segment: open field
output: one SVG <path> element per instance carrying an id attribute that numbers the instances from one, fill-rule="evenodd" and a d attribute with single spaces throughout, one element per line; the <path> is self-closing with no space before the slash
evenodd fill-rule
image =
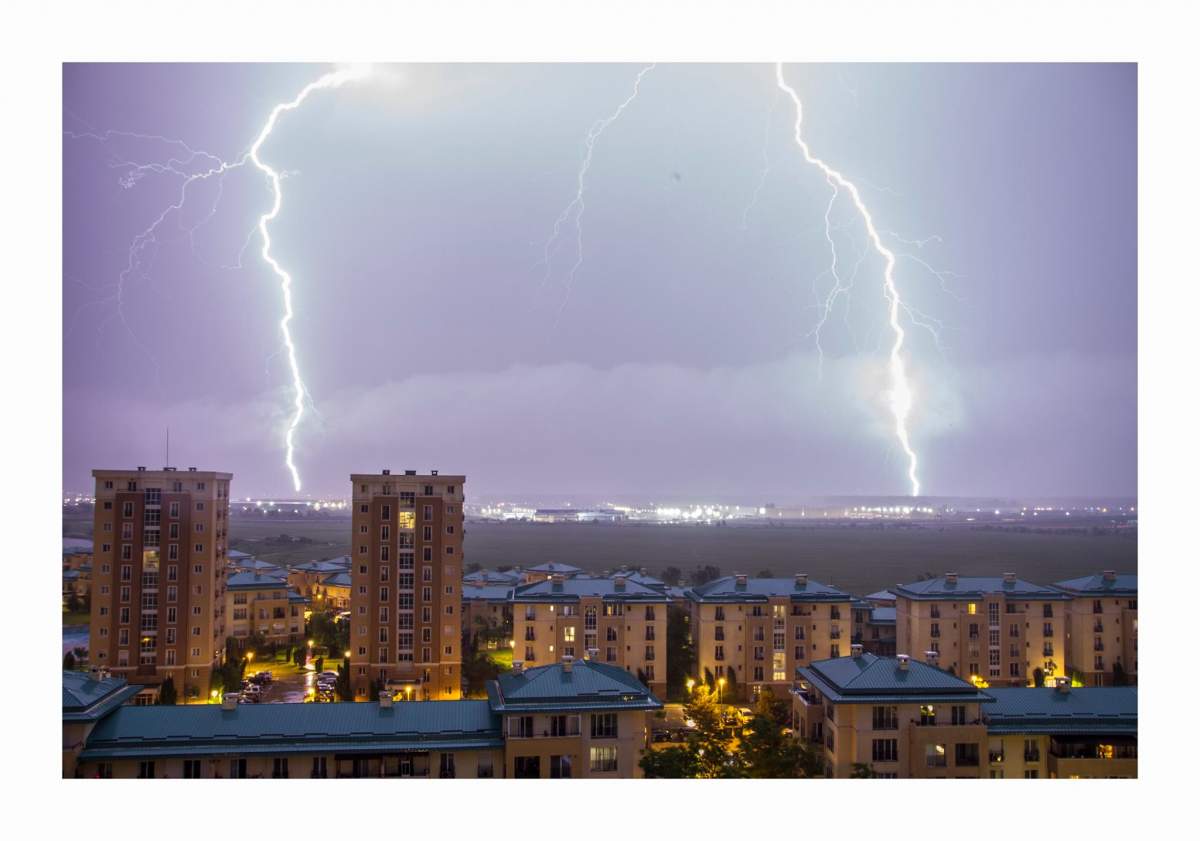
<path id="1" fill-rule="evenodd" d="M 779 577 L 803 572 L 861 595 L 930 573 L 954 570 L 963 575 L 1009 572 L 1036 582 L 1051 582 L 1107 569 L 1137 572 L 1136 535 L 1053 534 L 990 530 L 966 526 L 888 527 L 879 525 L 689 526 L 561 524 L 470 522 L 465 529 L 465 560 L 488 567 L 559 561 L 595 571 L 626 565 L 656 573 L 673 564 L 686 572 L 698 566 L 716 565 L 725 573 L 742 572 L 752 575 L 767 568 Z M 275 563 L 291 563 L 350 553 L 350 519 L 258 521 L 235 518 L 230 521 L 230 546 Z M 73 523 L 64 518 L 64 534 L 90 535 L 91 519 Z M 305 542 L 279 541 L 281 533 Z"/>

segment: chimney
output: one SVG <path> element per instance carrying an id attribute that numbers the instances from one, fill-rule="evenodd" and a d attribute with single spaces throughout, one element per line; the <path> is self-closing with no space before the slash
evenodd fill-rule
<path id="1" fill-rule="evenodd" d="M 573 665 L 574 657 L 570 655 L 564 655 L 562 658 L 562 668 L 564 673 L 571 674 L 573 670 Z"/>
<path id="2" fill-rule="evenodd" d="M 144 466 L 138 466 L 137 469 L 140 472 L 144 472 L 146 471 L 146 467 Z"/>
<path id="3" fill-rule="evenodd" d="M 438 470 L 434 469 L 432 470 L 431 471 L 431 476 L 438 476 Z"/>
<path id="4" fill-rule="evenodd" d="M 957 572 L 945 572 L 945 583 L 950 586 L 953 586 L 957 584 L 958 576 Z"/>
<path id="5" fill-rule="evenodd" d="M 624 575 L 617 575 L 614 579 L 614 589 L 617 591 L 624 591 L 626 587 L 626 579 Z"/>
<path id="6" fill-rule="evenodd" d="M 512 666 L 512 674 L 519 674 L 523 673 L 524 662 L 520 660 L 514 660 Z"/>
<path id="7" fill-rule="evenodd" d="M 795 582 L 795 589 L 806 589 L 808 582 L 808 573 L 796 573 L 794 578 Z"/>
<path id="8" fill-rule="evenodd" d="M 383 469 L 382 471 L 382 475 L 386 476 L 390 475 L 390 469 Z"/>
<path id="9" fill-rule="evenodd" d="M 191 472 L 196 472 L 198 468 L 194 467 L 188 467 L 188 471 Z"/>
<path id="10" fill-rule="evenodd" d="M 225 693 L 222 697 L 222 710 L 231 711 L 236 709 L 239 702 L 239 693 Z"/>
<path id="11" fill-rule="evenodd" d="M 393 697 L 391 692 L 386 690 L 381 690 L 378 695 L 380 709 L 390 709 L 393 705 Z"/>
<path id="12" fill-rule="evenodd" d="M 853 643 L 850 648 L 852 657 L 857 659 L 862 657 L 863 653 L 863 648 L 862 644 L 858 643 Z"/>
<path id="13" fill-rule="evenodd" d="M 552 589 L 557 592 L 561 592 L 563 588 L 563 582 L 565 581 L 565 577 L 561 574 L 555 574 L 551 575 Z"/>
<path id="14" fill-rule="evenodd" d="M 1112 582 L 1116 580 L 1116 570 L 1103 570 L 1103 580 L 1107 582 Z"/>
<path id="15" fill-rule="evenodd" d="M 736 574 L 735 577 L 735 585 L 737 589 L 746 589 L 747 577 L 745 574 Z"/>
<path id="16" fill-rule="evenodd" d="M 909 655 L 905 654 L 897 654 L 897 666 L 900 671 L 908 671 L 909 667 Z"/>
<path id="17" fill-rule="evenodd" d="M 1003 575 L 1003 580 L 1005 585 L 1010 585 L 1015 584 L 1016 580 L 1015 572 L 1005 572 Z"/>
<path id="18" fill-rule="evenodd" d="M 1068 694 L 1071 688 L 1071 682 L 1069 677 L 1063 676 L 1055 677 L 1055 689 L 1057 693 Z"/>
<path id="19" fill-rule="evenodd" d="M 931 650 L 927 650 L 925 653 L 925 659 L 927 664 L 936 668 L 938 665 L 938 661 L 939 655 L 937 651 Z"/>

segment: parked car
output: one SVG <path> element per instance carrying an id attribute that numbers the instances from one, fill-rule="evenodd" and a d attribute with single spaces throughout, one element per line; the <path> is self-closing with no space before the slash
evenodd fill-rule
<path id="1" fill-rule="evenodd" d="M 328 678 L 336 681 L 339 673 L 332 671 L 323 671 L 318 675 L 318 679 L 323 678 Z"/>
<path id="2" fill-rule="evenodd" d="M 652 741 L 657 742 L 668 742 L 672 741 L 672 734 L 668 729 L 662 728 L 656 728 L 652 730 Z"/>
<path id="3" fill-rule="evenodd" d="M 256 699 L 261 695 L 261 686 L 251 683 L 243 689 L 242 694 L 243 697 L 252 696 Z"/>
<path id="4" fill-rule="evenodd" d="M 261 671 L 257 673 L 256 677 L 260 678 L 263 681 L 268 683 L 273 681 L 273 675 L 271 671 Z"/>

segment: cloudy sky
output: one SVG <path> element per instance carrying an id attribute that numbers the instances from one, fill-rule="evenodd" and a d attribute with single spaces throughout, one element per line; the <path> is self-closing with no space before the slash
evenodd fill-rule
<path id="1" fill-rule="evenodd" d="M 843 284 L 819 336 L 813 335 L 834 282 L 824 220 L 832 191 L 790 140 L 795 113 L 768 65 L 659 65 L 643 77 L 638 97 L 595 140 L 577 243 L 574 214 L 546 246 L 574 195 L 589 129 L 630 96 L 640 65 L 466 65 L 382 67 L 352 85 L 317 93 L 278 121 L 260 156 L 284 174 L 282 211 L 270 227 L 274 256 L 294 275 L 294 340 L 312 404 L 298 431 L 296 459 L 306 495 L 343 495 L 351 472 L 414 468 L 466 473 L 472 494 L 785 502 L 815 495 L 907 493 L 905 465 L 886 410 L 888 329 L 881 266 L 844 194 L 829 213 Z M 1131 65 L 877 65 L 788 65 L 785 75 L 804 100 L 804 135 L 812 150 L 855 182 L 895 252 L 915 402 L 910 424 L 924 492 L 934 495 L 1136 495 L 1136 68 Z M 292 494 L 282 446 L 292 386 L 280 336 L 281 287 L 261 259 L 253 225 L 273 200 L 264 174 L 248 165 L 191 184 L 180 204 L 184 178 L 245 154 L 273 108 L 331 69 L 324 65 L 65 65 L 63 75 L 64 257 L 64 489 L 87 490 L 92 467 L 161 466 L 165 428 L 171 428 L 171 463 L 233 471 L 235 496 Z"/>

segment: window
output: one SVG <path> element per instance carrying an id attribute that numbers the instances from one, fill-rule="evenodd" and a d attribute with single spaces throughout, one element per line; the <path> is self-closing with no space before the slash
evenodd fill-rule
<path id="1" fill-rule="evenodd" d="M 454 757 L 454 753 L 445 752 L 440 753 L 439 772 L 439 777 L 444 779 L 449 778 L 454 778 L 456 775 Z"/>
<path id="2" fill-rule="evenodd" d="M 876 762 L 894 762 L 898 760 L 898 743 L 896 739 L 876 739 L 872 741 L 872 760 Z"/>
<path id="3" fill-rule="evenodd" d="M 540 756 L 517 756 L 514 760 L 514 778 L 540 778 Z"/>
<path id="4" fill-rule="evenodd" d="M 477 778 L 494 778 L 494 770 L 493 759 L 491 755 L 486 753 L 481 753 L 477 760 Z"/>
<path id="5" fill-rule="evenodd" d="M 979 747 L 978 743 L 957 743 L 955 746 L 955 765 L 959 767 L 978 767 L 979 763 Z"/>
<path id="6" fill-rule="evenodd" d="M 529 738 L 534 735 L 533 726 L 533 716 L 516 716 L 509 718 L 509 736 L 519 738 Z"/>
<path id="7" fill-rule="evenodd" d="M 603 714 L 591 714 L 591 738 L 595 739 L 602 738 L 617 738 L 618 734 L 617 715 L 614 713 L 607 713 Z"/>
<path id="8" fill-rule="evenodd" d="M 946 767 L 946 750 L 945 745 L 937 744 L 926 744 L 926 767 L 934 768 L 939 767 Z"/>
<path id="9" fill-rule="evenodd" d="M 147 761 L 144 760 L 139 762 L 138 778 L 155 778 L 155 763 L 153 760 Z"/>
<path id="10" fill-rule="evenodd" d="M 896 706 L 874 706 L 872 712 L 872 730 L 898 730 L 898 714 Z"/>
<path id="11" fill-rule="evenodd" d="M 930 705 L 921 705 L 920 710 L 919 726 L 934 726 L 936 723 L 936 711 L 934 706 Z"/>
<path id="12" fill-rule="evenodd" d="M 185 759 L 183 765 L 183 778 L 200 778 L 202 774 L 201 769 L 201 760 L 197 759 Z"/>
<path id="13" fill-rule="evenodd" d="M 327 758 L 322 756 L 313 757 L 312 767 L 310 775 L 311 778 L 327 778 Z"/>
<path id="14" fill-rule="evenodd" d="M 289 778 L 288 757 L 275 757 L 273 761 L 272 778 Z"/>
<path id="15" fill-rule="evenodd" d="M 594 746 L 590 748 L 590 770 L 594 773 L 613 772 L 617 771 L 617 748 L 613 746 L 606 746 L 598 747 Z"/>
<path id="16" fill-rule="evenodd" d="M 1038 779 L 1039 775 L 1038 770 L 1024 770 L 1024 779 Z"/>
<path id="17" fill-rule="evenodd" d="M 568 755 L 552 755 L 550 758 L 550 777 L 554 779 L 564 778 L 571 778 L 571 757 Z"/>
<path id="18" fill-rule="evenodd" d="M 952 725 L 964 725 L 967 723 L 966 716 L 966 709 L 965 705 L 953 705 L 951 708 L 951 721 Z"/>

